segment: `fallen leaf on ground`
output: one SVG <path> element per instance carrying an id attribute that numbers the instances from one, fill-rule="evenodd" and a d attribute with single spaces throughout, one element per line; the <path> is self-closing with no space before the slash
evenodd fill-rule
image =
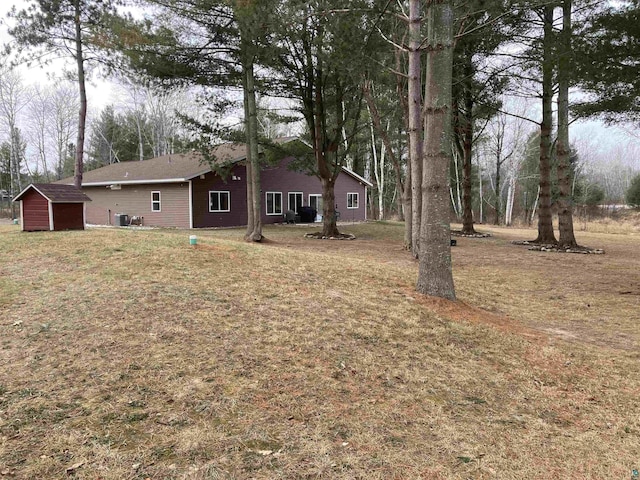
<path id="1" fill-rule="evenodd" d="M 76 463 L 66 469 L 66 472 L 68 475 L 73 473 L 82 466 L 84 465 L 84 461 L 82 461 L 77 463 Z"/>

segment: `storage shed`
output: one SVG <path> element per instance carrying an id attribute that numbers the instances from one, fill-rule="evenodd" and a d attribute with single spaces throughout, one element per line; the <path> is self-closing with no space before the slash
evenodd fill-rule
<path id="1" fill-rule="evenodd" d="M 85 203 L 92 200 L 75 186 L 56 184 L 31 184 L 15 197 L 14 201 L 20 201 L 20 211 L 22 231 L 54 231 L 76 229 L 82 230 L 85 226 Z"/>

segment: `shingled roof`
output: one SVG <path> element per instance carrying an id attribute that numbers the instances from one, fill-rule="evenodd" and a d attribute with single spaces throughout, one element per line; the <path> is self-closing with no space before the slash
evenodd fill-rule
<path id="1" fill-rule="evenodd" d="M 184 154 L 172 154 L 141 161 L 132 161 L 116 163 L 90 171 L 84 172 L 82 186 L 100 186 L 114 184 L 174 183 L 187 181 L 212 170 L 199 152 L 192 152 Z M 246 149 L 244 144 L 230 143 L 218 146 L 213 151 L 215 162 L 221 164 L 233 163 L 243 160 L 246 155 Z M 74 179 L 69 178 L 59 181 L 59 183 L 71 183 Z"/>
<path id="2" fill-rule="evenodd" d="M 72 185 L 58 184 L 31 184 L 15 197 L 13 201 L 19 201 L 30 189 L 34 189 L 52 203 L 81 203 L 92 200 L 79 189 Z"/>
<path id="3" fill-rule="evenodd" d="M 83 173 L 82 187 L 98 186 L 107 186 L 117 184 L 143 184 L 182 183 L 212 171 L 211 167 L 199 152 L 191 152 L 183 154 L 172 154 L 141 161 L 128 161 L 113 164 Z M 246 156 L 246 145 L 242 143 L 227 143 L 215 147 L 212 152 L 214 160 L 219 165 L 231 164 L 245 160 Z M 342 167 L 343 171 L 365 185 L 372 187 L 371 183 L 346 167 Z M 273 141 L 282 144 L 300 140 L 296 137 L 284 137 Z M 69 177 L 55 183 L 64 184 L 73 184 L 73 178 Z"/>

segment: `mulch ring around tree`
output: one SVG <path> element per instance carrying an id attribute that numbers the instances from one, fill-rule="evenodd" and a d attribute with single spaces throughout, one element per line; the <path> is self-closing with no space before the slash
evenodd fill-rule
<path id="1" fill-rule="evenodd" d="M 590 254 L 603 254 L 606 252 L 602 249 L 596 249 L 582 246 L 568 247 L 564 247 L 553 244 L 539 244 L 529 241 L 513 241 L 511 244 L 529 246 L 528 250 L 533 251 L 550 252 L 567 253 Z"/>
<path id="2" fill-rule="evenodd" d="M 325 236 L 320 232 L 316 232 L 312 233 L 308 233 L 303 236 L 306 238 L 316 239 L 323 240 L 354 240 L 356 239 L 355 235 L 349 234 L 341 234 L 330 236 Z"/>
<path id="3" fill-rule="evenodd" d="M 459 230 L 451 230 L 451 236 L 463 237 L 470 238 L 486 238 L 491 237 L 491 234 L 487 233 L 482 233 L 476 232 L 472 234 L 464 233 L 463 231 Z"/>

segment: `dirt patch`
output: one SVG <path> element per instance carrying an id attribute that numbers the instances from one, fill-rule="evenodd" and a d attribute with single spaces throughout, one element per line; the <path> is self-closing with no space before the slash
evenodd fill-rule
<path id="1" fill-rule="evenodd" d="M 548 341 L 548 337 L 540 330 L 529 328 L 523 325 L 517 320 L 504 315 L 495 314 L 487 311 L 467 304 L 461 301 L 454 302 L 441 298 L 417 295 L 415 291 L 408 291 L 407 295 L 413 295 L 415 299 L 419 304 L 443 317 L 453 320 L 479 324 L 489 325 L 503 332 L 520 335 L 535 343 L 543 344 Z"/>

